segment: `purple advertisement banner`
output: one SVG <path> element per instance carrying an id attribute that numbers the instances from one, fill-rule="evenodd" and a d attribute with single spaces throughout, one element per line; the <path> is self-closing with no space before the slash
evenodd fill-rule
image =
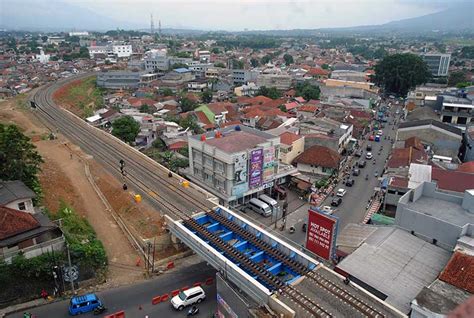
<path id="1" fill-rule="evenodd" d="M 263 159 L 263 149 L 258 149 L 250 152 L 249 178 L 249 186 L 250 188 L 254 188 L 258 187 L 262 185 L 262 181 Z"/>

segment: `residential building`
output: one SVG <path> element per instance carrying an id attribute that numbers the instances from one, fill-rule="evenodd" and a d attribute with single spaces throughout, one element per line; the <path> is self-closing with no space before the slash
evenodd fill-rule
<path id="1" fill-rule="evenodd" d="M 97 76 L 97 86 L 110 89 L 133 89 L 139 87 L 142 79 L 142 75 L 146 75 L 144 72 L 124 71 L 108 71 L 104 72 L 99 72 Z"/>
<path id="2" fill-rule="evenodd" d="M 336 70 L 332 72 L 331 73 L 331 79 L 341 80 L 345 81 L 362 82 L 367 82 L 368 78 L 367 74 L 364 72 L 359 72 L 351 70 Z"/>
<path id="3" fill-rule="evenodd" d="M 451 54 L 431 53 L 427 53 L 425 54 L 421 54 L 422 59 L 426 62 L 432 75 L 437 77 L 438 76 L 444 76 L 442 77 L 448 76 L 449 66 L 450 64 Z"/>
<path id="4" fill-rule="evenodd" d="M 64 37 L 56 36 L 49 36 L 47 40 L 47 43 L 51 45 L 59 45 L 60 43 L 65 42 L 65 38 Z"/>
<path id="5" fill-rule="evenodd" d="M 206 79 L 196 79 L 187 83 L 187 86 L 188 92 L 194 92 L 201 93 L 208 88 L 208 83 Z"/>
<path id="6" fill-rule="evenodd" d="M 292 81 L 291 76 L 284 74 L 259 74 L 256 80 L 256 84 L 260 87 L 264 86 L 270 88 L 270 87 L 274 87 L 279 90 L 287 90 L 291 87 Z"/>
<path id="7" fill-rule="evenodd" d="M 324 146 L 320 146 L 316 145 L 309 148 L 295 158 L 293 162 L 296 166 L 299 172 L 306 174 L 322 176 L 330 176 L 338 172 L 340 167 L 341 161 L 341 155 L 337 152 Z"/>
<path id="8" fill-rule="evenodd" d="M 424 182 L 401 197 L 398 203 L 395 218 L 396 226 L 445 249 L 451 250 L 456 246 L 457 242 L 462 236 L 474 234 L 474 189 L 466 190 L 463 194 L 449 193 L 437 189 L 436 183 L 428 182 Z"/>
<path id="9" fill-rule="evenodd" d="M 297 172 L 292 166 L 285 165 L 279 162 L 280 152 L 280 137 L 271 135 L 258 130 L 239 125 L 235 125 L 201 135 L 190 136 L 188 140 L 189 148 L 189 169 L 186 174 L 191 180 L 217 196 L 222 204 L 234 206 L 248 202 L 252 198 L 277 185 L 287 181 L 287 177 Z"/>
<path id="10" fill-rule="evenodd" d="M 14 181 L 0 181 L 0 206 L 4 206 L 11 209 L 27 212 L 34 215 L 35 211 L 33 204 L 33 200 L 37 195 L 30 189 L 21 181 L 16 180 Z"/>
<path id="11" fill-rule="evenodd" d="M 437 99 L 438 99 L 437 103 L 441 102 L 441 108 L 440 113 L 442 122 L 448 123 L 459 126 L 465 126 L 470 123 L 474 121 L 474 102 L 470 99 L 447 95 L 438 95 Z"/>
<path id="12" fill-rule="evenodd" d="M 209 68 L 213 69 L 213 64 L 211 63 L 191 63 L 188 67 L 197 78 L 205 78 L 207 72 Z"/>
<path id="13" fill-rule="evenodd" d="M 195 79 L 195 77 L 189 69 L 185 68 L 178 68 L 166 74 L 160 78 L 159 82 L 161 85 L 161 87 L 166 87 L 176 91 L 187 86 L 187 82 L 191 81 Z"/>
<path id="14" fill-rule="evenodd" d="M 304 151 L 304 136 L 298 135 L 294 133 L 286 131 L 280 134 L 280 142 L 281 140 L 280 149 L 280 160 L 281 162 L 289 165 L 292 164 L 293 160 Z"/>
<path id="15" fill-rule="evenodd" d="M 237 97 L 246 96 L 253 96 L 258 92 L 259 88 L 255 83 L 251 82 L 247 83 L 249 84 L 245 84 L 241 86 L 237 87 L 234 88 L 234 93 Z"/>
<path id="16" fill-rule="evenodd" d="M 65 239 L 59 227 L 51 222 L 46 215 L 40 213 L 32 214 L 25 211 L 21 211 L 0 205 L 0 259 L 7 263 L 11 263 L 13 257 L 20 254 L 26 258 L 30 258 L 38 256 L 44 253 L 49 253 L 52 251 L 61 251 L 65 245 Z"/>
<path id="17" fill-rule="evenodd" d="M 116 57 L 121 58 L 130 57 L 133 53 L 132 45 L 112 45 L 112 52 Z"/>
<path id="18" fill-rule="evenodd" d="M 144 60 L 145 70 L 149 72 L 163 71 L 167 71 L 169 69 L 170 65 L 166 49 L 154 49 L 156 50 L 152 50 L 145 53 Z"/>
<path id="19" fill-rule="evenodd" d="M 258 73 L 257 71 L 240 69 L 233 69 L 232 72 L 232 76 L 233 84 L 235 85 L 239 85 L 246 84 L 249 82 L 255 82 L 257 79 Z"/>
<path id="20" fill-rule="evenodd" d="M 374 83 L 364 82 L 344 81 L 342 80 L 328 79 L 323 83 L 325 84 L 320 86 L 321 92 L 321 98 L 325 100 L 330 100 L 337 97 L 343 98 L 344 97 L 350 98 L 371 99 L 376 100 L 378 97 L 378 89 L 374 87 Z"/>
<path id="21" fill-rule="evenodd" d="M 463 154 L 463 161 L 465 162 L 474 161 L 474 122 L 471 122 L 466 128 L 466 129 L 463 136 L 464 140 L 463 141 L 463 146 L 461 151 Z"/>
<path id="22" fill-rule="evenodd" d="M 400 123 L 397 131 L 396 138 L 397 141 L 404 141 L 412 137 L 417 137 L 425 144 L 429 145 L 433 152 L 438 155 L 447 156 L 454 158 L 458 156 L 462 141 L 462 130 L 451 125 L 435 120 L 430 119 L 426 120 L 420 120 Z"/>
<path id="23" fill-rule="evenodd" d="M 326 118 L 314 118 L 307 122 L 300 123 L 299 128 L 299 133 L 305 136 L 305 150 L 315 145 L 327 147 L 341 154 L 348 146 L 352 138 L 353 126 L 352 124 L 344 123 L 344 124 L 334 120 L 324 117 Z"/>
<path id="24" fill-rule="evenodd" d="M 107 44 L 103 45 L 93 46 L 88 47 L 90 58 L 102 57 L 106 57 L 113 58 L 111 57 L 122 58 L 128 58 L 133 54 L 133 50 L 132 45 L 126 44 Z"/>

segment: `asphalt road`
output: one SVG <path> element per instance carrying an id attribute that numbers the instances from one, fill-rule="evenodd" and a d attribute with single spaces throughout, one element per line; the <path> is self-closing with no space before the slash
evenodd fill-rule
<path id="1" fill-rule="evenodd" d="M 192 285 L 194 282 L 203 281 L 209 277 L 215 277 L 215 270 L 203 263 L 199 263 L 179 270 L 164 274 L 154 279 L 141 283 L 100 292 L 96 293 L 108 309 L 107 314 L 111 314 L 119 311 L 124 310 L 127 317 L 139 318 L 140 317 L 159 318 L 186 317 L 187 309 L 180 312 L 175 310 L 171 305 L 169 301 L 155 305 L 150 304 L 152 297 L 168 293 L 173 290 Z M 58 318 L 69 317 L 68 312 L 69 299 L 58 302 L 27 310 L 38 318 Z M 208 286 L 203 286 L 206 293 L 206 300 L 199 305 L 200 312 L 196 317 L 211 317 L 216 308 L 216 288 L 215 284 Z M 23 311 L 12 315 L 7 315 L 7 317 L 12 317 L 23 318 Z M 92 313 L 77 316 L 82 318 L 95 317 Z"/>

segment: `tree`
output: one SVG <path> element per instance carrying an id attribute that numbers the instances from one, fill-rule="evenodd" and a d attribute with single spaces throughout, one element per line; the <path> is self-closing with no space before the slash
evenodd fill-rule
<path id="1" fill-rule="evenodd" d="M 184 63 L 174 63 L 173 65 L 172 63 L 171 69 L 175 70 L 173 69 L 184 68 L 188 68 L 188 65 Z"/>
<path id="2" fill-rule="evenodd" d="M 160 90 L 161 95 L 166 96 L 172 96 L 174 95 L 173 91 L 169 88 L 164 88 Z"/>
<path id="3" fill-rule="evenodd" d="M 318 99 L 319 99 L 320 94 L 320 90 L 318 86 L 314 85 L 313 85 L 308 81 L 306 81 L 302 83 L 298 83 L 295 88 L 295 95 L 303 97 L 305 100 Z"/>
<path id="4" fill-rule="evenodd" d="M 48 38 L 48 36 L 42 36 L 41 39 L 43 43 L 47 42 Z"/>
<path id="5" fill-rule="evenodd" d="M 36 150 L 36 147 L 31 143 L 30 139 L 26 136 L 14 125 L 6 125 L 0 123 L 0 180 L 19 180 L 32 190 L 39 196 L 41 195 L 41 188 L 37 174 L 41 171 L 40 166 L 43 161 L 41 157 Z"/>
<path id="6" fill-rule="evenodd" d="M 155 111 L 154 107 L 152 107 L 146 104 L 144 104 L 139 108 L 140 112 L 144 113 L 153 114 Z"/>
<path id="7" fill-rule="evenodd" d="M 283 57 L 284 61 L 285 59 L 285 64 L 288 65 L 293 64 L 294 62 L 294 61 L 293 57 L 289 54 L 285 54 Z"/>
<path id="8" fill-rule="evenodd" d="M 258 59 L 252 58 L 251 58 L 250 62 L 252 66 L 252 67 L 256 68 L 255 67 L 259 66 L 259 62 Z"/>
<path id="9" fill-rule="evenodd" d="M 194 101 L 186 97 L 183 97 L 180 102 L 182 111 L 185 112 L 191 111 L 195 109 L 197 105 Z"/>
<path id="10" fill-rule="evenodd" d="M 129 116 L 124 116 L 119 118 L 112 123 L 112 134 L 117 137 L 124 141 L 129 143 L 134 142 L 140 130 L 140 124 L 136 121 L 135 121 L 133 117 Z"/>
<path id="11" fill-rule="evenodd" d="M 219 48 L 217 47 L 215 47 L 211 49 L 211 53 L 216 54 L 220 54 L 221 52 Z"/>
<path id="12" fill-rule="evenodd" d="M 277 99 L 281 97 L 281 93 L 274 87 L 266 88 L 268 87 L 263 86 L 261 87 L 260 87 L 256 94 L 257 96 L 260 95 L 268 97 L 272 99 Z"/>
<path id="13" fill-rule="evenodd" d="M 461 71 L 455 71 L 457 72 L 452 72 L 449 74 L 448 81 L 448 85 L 451 86 L 455 86 L 459 83 L 465 82 L 466 80 L 466 76 L 465 72 Z"/>
<path id="14" fill-rule="evenodd" d="M 211 91 L 207 89 L 201 93 L 201 99 L 203 103 L 210 103 L 212 101 L 213 95 Z"/>
<path id="15" fill-rule="evenodd" d="M 401 96 L 405 96 L 408 92 L 408 91 L 416 86 L 427 82 L 431 78 L 431 74 L 427 65 L 422 59 L 422 58 L 413 54 L 408 53 L 404 54 L 395 54 L 387 56 L 375 66 L 375 74 L 374 79 L 375 83 L 384 89 L 385 93 L 395 94 Z"/>
<path id="16" fill-rule="evenodd" d="M 266 56 L 262 57 L 261 62 L 262 65 L 264 65 L 268 63 L 272 60 L 272 57 L 269 55 L 264 55 Z"/>
<path id="17" fill-rule="evenodd" d="M 232 59 L 231 63 L 232 67 L 232 69 L 243 69 L 244 67 L 244 62 L 240 60 Z"/>

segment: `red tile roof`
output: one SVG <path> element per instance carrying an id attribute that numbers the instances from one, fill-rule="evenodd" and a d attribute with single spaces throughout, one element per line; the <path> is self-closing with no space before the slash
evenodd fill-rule
<path id="1" fill-rule="evenodd" d="M 459 171 L 446 170 L 435 167 L 432 167 L 432 171 L 431 175 L 432 181 L 436 181 L 437 184 L 440 189 L 458 192 L 464 193 L 464 191 L 470 189 L 474 189 L 474 175 L 470 173 Z"/>
<path id="2" fill-rule="evenodd" d="M 207 125 L 212 124 L 208 118 L 205 114 L 204 112 L 200 111 L 196 111 L 194 112 L 197 118 L 198 122 L 203 123 L 201 124 Z"/>
<path id="3" fill-rule="evenodd" d="M 36 228 L 40 227 L 40 223 L 29 213 L 12 209 L 0 205 L 0 240 L 1 240 L 23 233 Z"/>
<path id="4" fill-rule="evenodd" d="M 251 97 L 239 97 L 237 98 L 237 102 L 240 104 L 259 105 L 270 101 L 273 99 L 263 96 L 259 95 L 261 96 Z"/>
<path id="5" fill-rule="evenodd" d="M 405 140 L 405 148 L 413 147 L 414 148 L 420 150 L 424 149 L 423 145 L 420 139 L 415 136 L 414 136 Z"/>
<path id="6" fill-rule="evenodd" d="M 460 165 L 457 170 L 458 171 L 469 173 L 473 174 L 474 172 L 474 161 L 469 161 L 471 162 L 467 162 Z"/>
<path id="7" fill-rule="evenodd" d="M 295 100 L 300 103 L 305 103 L 306 101 L 303 97 L 299 96 L 300 97 L 296 97 Z"/>
<path id="8" fill-rule="evenodd" d="M 325 76 L 329 75 L 329 72 L 321 68 L 310 68 L 307 73 L 308 75 L 315 76 Z"/>
<path id="9" fill-rule="evenodd" d="M 292 102 L 284 104 L 285 107 L 287 111 L 291 110 L 298 107 L 300 105 L 296 102 Z"/>
<path id="10" fill-rule="evenodd" d="M 408 167 L 412 163 L 419 163 L 421 164 L 427 162 L 428 158 L 424 150 L 418 150 L 412 147 L 408 147 L 410 148 L 393 149 L 391 156 L 386 166 L 390 168 L 395 168 Z"/>
<path id="11" fill-rule="evenodd" d="M 189 142 L 180 140 L 181 141 L 177 141 L 169 145 L 168 148 L 170 150 L 179 150 L 188 146 L 188 143 Z"/>
<path id="12" fill-rule="evenodd" d="M 291 132 L 285 132 L 281 134 L 280 135 L 280 139 L 281 143 L 288 145 L 292 145 L 294 141 L 298 140 L 303 137 L 300 135 L 295 134 Z"/>
<path id="13" fill-rule="evenodd" d="M 407 188 L 408 186 L 408 179 L 403 177 L 392 177 L 390 182 L 390 186 L 396 187 L 399 188 Z"/>
<path id="14" fill-rule="evenodd" d="M 223 112 L 228 111 L 227 108 L 227 106 L 233 106 L 233 104 L 228 102 L 217 102 L 215 103 L 211 103 L 207 104 L 208 108 L 215 114 L 220 114 Z"/>
<path id="15" fill-rule="evenodd" d="M 458 251 L 453 254 L 453 255 L 445 268 L 441 274 L 439 279 L 447 283 L 457 287 L 465 290 L 471 293 L 474 293 L 474 256 L 462 253 Z"/>
<path id="16" fill-rule="evenodd" d="M 276 100 L 271 100 L 266 102 L 262 104 L 262 106 L 272 108 L 278 108 L 280 106 L 285 104 L 286 102 L 286 100 L 284 99 L 274 99 Z"/>
<path id="17" fill-rule="evenodd" d="M 295 158 L 293 162 L 312 165 L 323 167 L 332 168 L 338 168 L 340 163 L 341 157 L 338 153 L 326 147 L 316 145 L 309 148 Z"/>
<path id="18" fill-rule="evenodd" d="M 301 112 L 309 112 L 313 113 L 317 111 L 318 109 L 319 108 L 315 105 L 305 104 L 307 105 L 304 105 L 298 108 L 298 111 Z"/>

